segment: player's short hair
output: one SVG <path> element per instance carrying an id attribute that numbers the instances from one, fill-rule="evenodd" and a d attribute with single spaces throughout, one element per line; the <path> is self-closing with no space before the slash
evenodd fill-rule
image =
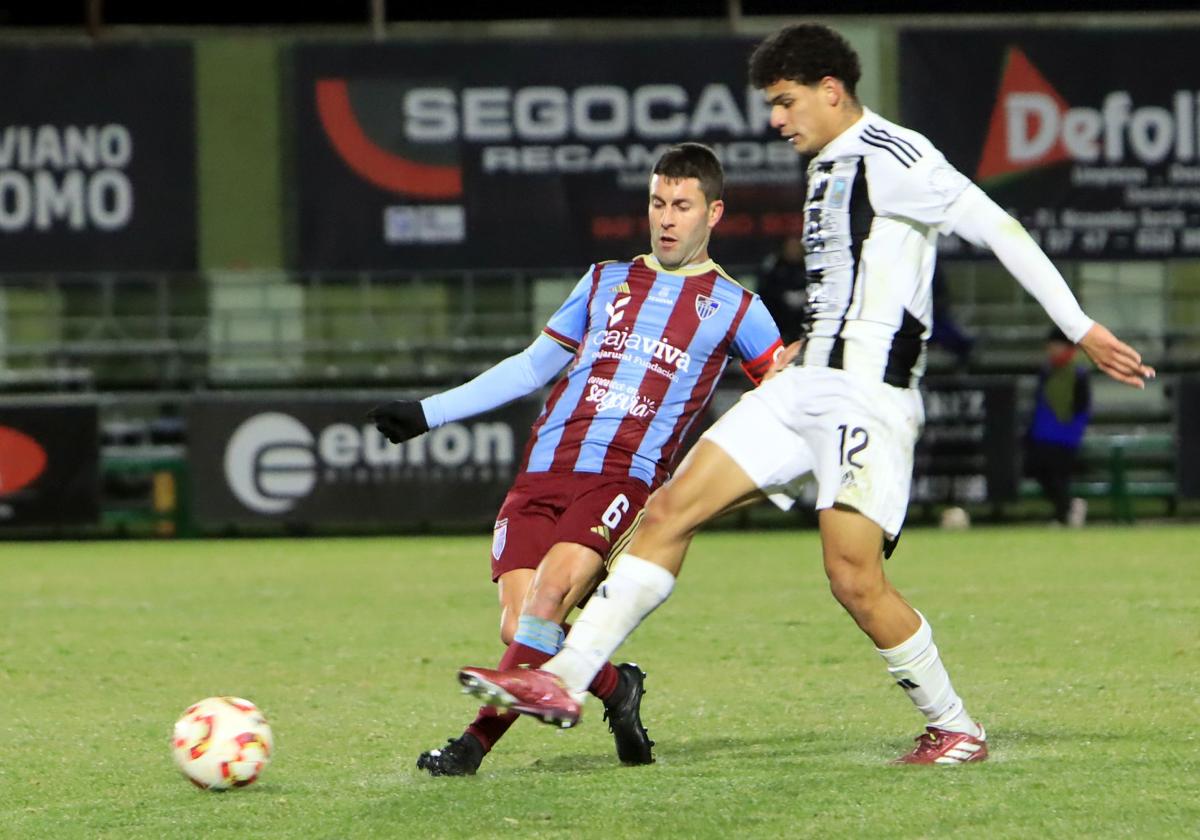
<path id="1" fill-rule="evenodd" d="M 686 142 L 672 146 L 661 155 L 654 166 L 651 174 L 674 180 L 694 178 L 699 181 L 700 188 L 709 204 L 721 198 L 723 193 L 724 176 L 722 166 L 714 151 L 706 145 L 695 142 Z"/>
<path id="2" fill-rule="evenodd" d="M 751 83 L 758 89 L 764 89 L 777 82 L 786 80 L 812 86 L 828 75 L 840 79 L 849 95 L 854 96 L 856 85 L 861 76 L 861 66 L 857 53 L 841 34 L 823 25 L 810 23 L 802 23 L 785 27 L 763 41 L 753 52 L 749 61 Z"/>

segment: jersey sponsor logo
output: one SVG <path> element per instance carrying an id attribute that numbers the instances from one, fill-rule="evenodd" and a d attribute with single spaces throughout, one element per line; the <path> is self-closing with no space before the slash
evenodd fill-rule
<path id="1" fill-rule="evenodd" d="M 818 277 L 806 286 L 806 291 L 808 306 L 814 318 L 828 314 L 835 308 L 836 302 Z"/>
<path id="2" fill-rule="evenodd" d="M 651 418 L 657 411 L 657 404 L 639 393 L 637 389 L 631 386 L 598 377 L 590 377 L 588 381 L 588 391 L 584 401 L 595 405 L 597 413 L 614 411 L 640 418 Z"/>
<path id="3" fill-rule="evenodd" d="M 1062 162 L 1097 163 L 1110 167 L 1125 162 L 1133 166 L 1160 164 L 1168 160 L 1194 162 L 1200 154 L 1200 128 L 1197 124 L 1200 107 L 1200 91 L 1179 89 L 1170 94 L 1170 108 L 1159 104 L 1135 106 L 1128 90 L 1109 90 L 1098 107 L 1071 106 L 1018 47 L 1009 47 L 1005 69 L 989 126 L 976 178 L 981 182 Z"/>
<path id="4" fill-rule="evenodd" d="M 806 255 L 805 262 L 810 274 L 838 267 L 850 261 L 843 237 L 838 236 L 845 213 L 848 177 L 834 177 L 835 164 L 831 162 L 820 162 L 810 169 L 808 193 L 806 197 L 804 237 Z M 842 190 L 835 205 L 831 200 L 831 188 Z M 843 185 L 838 187 L 839 180 Z"/>
<path id="5" fill-rule="evenodd" d="M 590 531 L 598 536 L 606 542 L 611 541 L 611 532 L 608 526 L 604 525 L 591 526 Z"/>
<path id="6" fill-rule="evenodd" d="M 46 452 L 36 440 L 23 432 L 10 427 L 0 426 L 0 496 L 13 493 L 31 484 L 44 472 L 47 461 Z"/>
<path id="7" fill-rule="evenodd" d="M 719 311 L 721 304 L 717 301 L 708 296 L 697 294 L 695 300 L 695 310 L 697 315 L 701 321 L 709 319 Z"/>
<path id="8" fill-rule="evenodd" d="M 595 334 L 591 342 L 602 349 L 595 355 L 600 358 L 611 358 L 614 354 L 626 361 L 635 361 L 635 357 L 628 354 L 644 354 L 649 358 L 664 362 L 679 371 L 688 372 L 692 358 L 687 352 L 670 344 L 665 338 L 648 338 L 635 332 L 610 329 Z"/>
<path id="9" fill-rule="evenodd" d="M 828 277 L 835 277 L 834 270 L 851 263 L 848 237 L 841 234 L 848 228 L 847 218 L 851 179 L 850 175 L 834 174 L 839 165 L 829 161 L 815 163 L 809 170 L 809 186 L 806 198 L 804 238 L 806 251 L 805 260 L 808 282 L 806 288 L 809 309 L 815 319 L 822 319 L 841 311 L 843 305 L 837 287 L 832 288 L 825 283 Z"/>

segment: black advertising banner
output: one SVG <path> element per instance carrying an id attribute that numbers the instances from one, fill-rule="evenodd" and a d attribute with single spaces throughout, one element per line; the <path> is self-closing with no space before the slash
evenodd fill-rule
<path id="1" fill-rule="evenodd" d="M 92 524 L 99 520 L 99 449 L 98 412 L 95 404 L 71 404 L 42 404 L 34 406 L 0 406 L 0 527 Z"/>
<path id="2" fill-rule="evenodd" d="M 192 51 L 190 45 L 132 44 L 93 46 L 24 46 L 0 45 L 0 79 L 4 79 L 4 95 L 0 99 L 0 234 L 4 271 L 78 270 L 193 269 L 196 264 L 195 130 Z"/>
<path id="3" fill-rule="evenodd" d="M 680 141 L 699 141 L 714 146 L 726 167 L 726 215 L 713 236 L 712 253 L 724 265 L 759 264 L 773 239 L 802 230 L 799 159 L 770 127 L 762 96 L 747 85 L 746 61 L 755 39 L 729 38 L 688 40 L 500 41 L 298 45 L 294 50 L 291 83 L 298 228 L 296 261 L 302 269 L 583 268 L 592 262 L 647 253 L 646 197 L 650 168 L 663 149 Z"/>
<path id="4" fill-rule="evenodd" d="M 366 411 L 381 400 L 327 397 L 313 399 L 215 398 L 198 400 L 188 407 L 189 464 L 196 523 L 207 528 L 274 522 L 317 529 L 342 525 L 401 526 L 425 523 L 483 523 L 493 517 L 519 465 L 528 433 L 541 404 L 530 398 L 470 420 L 445 425 L 399 446 L 390 444 L 365 418 Z"/>
<path id="5" fill-rule="evenodd" d="M 1200 29 L 1175 27 L 1169 29 L 907 30 L 900 35 L 901 122 L 929 137 L 950 160 L 1025 224 L 1052 257 L 1133 259 L 1200 256 L 1200 65 L 1195 58 Z M 974 249 L 956 238 L 946 240 L 944 253 L 973 255 Z"/>
<path id="6" fill-rule="evenodd" d="M 955 504 L 1010 501 L 1016 498 L 1019 481 L 1018 436 L 1015 383 L 978 378 L 945 378 L 930 377 L 925 380 L 923 390 L 926 424 L 915 451 L 912 499 L 913 503 L 942 503 Z"/>

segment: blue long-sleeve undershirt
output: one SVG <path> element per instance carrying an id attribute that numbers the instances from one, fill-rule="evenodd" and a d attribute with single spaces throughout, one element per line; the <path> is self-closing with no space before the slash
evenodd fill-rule
<path id="1" fill-rule="evenodd" d="M 422 409 L 429 427 L 433 428 L 488 411 L 541 388 L 553 379 L 573 359 L 574 353 L 542 333 L 525 350 L 507 358 L 460 386 L 421 400 Z"/>

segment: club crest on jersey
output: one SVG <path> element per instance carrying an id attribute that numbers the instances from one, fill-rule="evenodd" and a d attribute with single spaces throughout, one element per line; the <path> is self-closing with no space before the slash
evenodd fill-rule
<path id="1" fill-rule="evenodd" d="M 695 309 L 698 316 L 702 321 L 708 319 L 717 313 L 720 307 L 720 302 L 704 295 L 697 295 L 695 299 Z"/>
<path id="2" fill-rule="evenodd" d="M 504 518 L 496 521 L 494 528 L 492 548 L 491 552 L 494 560 L 499 560 L 505 548 L 508 523 L 508 518 Z"/>
<path id="3" fill-rule="evenodd" d="M 841 209 L 845 204 L 847 195 L 849 194 L 849 179 L 845 177 L 835 177 L 832 182 L 827 203 L 830 208 Z"/>

